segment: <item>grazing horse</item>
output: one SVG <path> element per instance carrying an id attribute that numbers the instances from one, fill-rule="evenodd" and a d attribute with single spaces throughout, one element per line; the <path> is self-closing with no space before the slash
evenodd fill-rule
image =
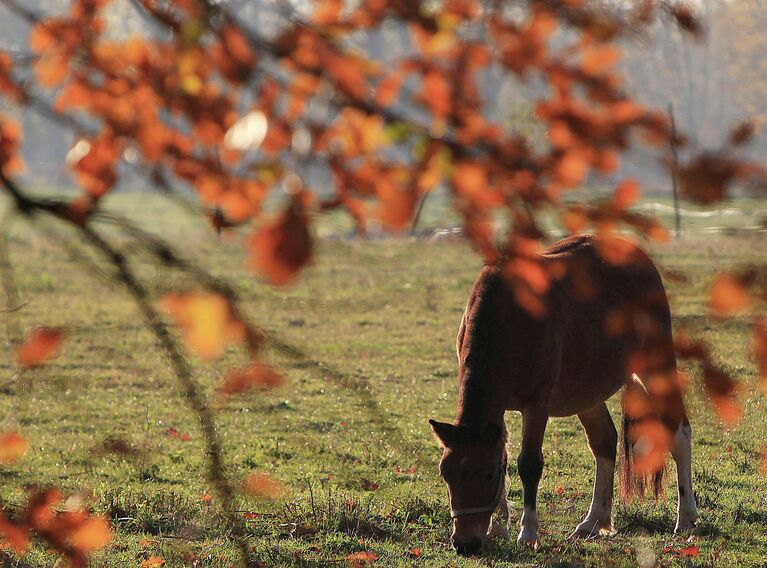
<path id="1" fill-rule="evenodd" d="M 629 431 L 636 423 L 626 414 L 628 393 L 640 391 L 646 395 L 656 425 L 668 439 L 667 445 L 676 463 L 678 478 L 678 513 L 675 532 L 691 530 L 697 514 L 691 483 L 691 431 L 677 383 L 669 307 L 660 275 L 648 256 L 633 244 L 621 240 L 625 258 L 613 265 L 602 259 L 599 239 L 586 235 L 567 238 L 554 244 L 535 259 L 556 274 L 543 298 L 545 313 L 534 315 L 521 305 L 501 265 L 484 267 L 472 289 L 457 337 L 460 390 L 457 416 L 453 424 L 429 421 L 443 451 L 439 472 L 447 483 L 453 524 L 452 544 L 459 554 L 476 554 L 482 549 L 487 535 L 509 536 L 505 526 L 490 521 L 494 512 L 507 521 L 505 410 L 516 410 L 522 414 L 521 450 L 516 463 L 523 488 L 523 509 L 517 543 L 538 546 L 538 521 L 536 495 L 543 468 L 542 445 L 548 418 L 578 415 L 597 465 L 593 495 L 589 511 L 570 537 L 583 538 L 611 532 L 614 471 L 618 436 L 605 401 L 624 386 L 621 479 L 624 496 L 643 495 L 646 488 L 660 494 L 662 472 L 648 475 L 632 467 L 646 439 L 632 437 Z M 634 373 L 646 378 L 647 391 Z"/>

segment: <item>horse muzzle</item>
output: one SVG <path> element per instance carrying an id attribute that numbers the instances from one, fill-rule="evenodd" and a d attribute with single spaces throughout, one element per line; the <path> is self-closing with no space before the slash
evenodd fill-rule
<path id="1" fill-rule="evenodd" d="M 478 554 L 482 549 L 484 542 L 479 538 L 475 538 L 465 541 L 460 541 L 452 536 L 451 541 L 453 547 L 457 553 L 462 556 L 470 556 Z"/>

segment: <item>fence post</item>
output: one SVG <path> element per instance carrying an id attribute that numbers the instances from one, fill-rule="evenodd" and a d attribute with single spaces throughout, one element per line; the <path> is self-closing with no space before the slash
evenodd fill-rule
<path id="1" fill-rule="evenodd" d="M 670 120 L 671 132 L 671 136 L 669 142 L 672 158 L 671 173 L 673 193 L 675 217 L 675 238 L 679 239 L 681 231 L 681 222 L 678 189 L 678 181 L 677 176 L 679 161 L 677 147 L 677 135 L 675 119 L 673 109 L 673 103 L 669 103 L 668 108 L 668 112 Z"/>

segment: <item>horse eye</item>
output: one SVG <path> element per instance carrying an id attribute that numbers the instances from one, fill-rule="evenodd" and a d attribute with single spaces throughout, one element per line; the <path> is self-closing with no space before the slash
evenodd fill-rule
<path id="1" fill-rule="evenodd" d="M 485 476 L 485 481 L 488 482 L 492 481 L 494 477 L 494 472 L 490 471 L 492 472 L 488 472 Z"/>

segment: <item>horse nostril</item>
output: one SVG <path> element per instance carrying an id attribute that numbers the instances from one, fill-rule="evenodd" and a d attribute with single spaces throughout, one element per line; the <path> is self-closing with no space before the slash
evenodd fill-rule
<path id="1" fill-rule="evenodd" d="M 478 538 L 470 540 L 466 542 L 460 542 L 453 538 L 452 543 L 454 548 L 459 555 L 465 556 L 469 556 L 477 554 L 481 549 L 483 545 L 482 540 Z"/>

